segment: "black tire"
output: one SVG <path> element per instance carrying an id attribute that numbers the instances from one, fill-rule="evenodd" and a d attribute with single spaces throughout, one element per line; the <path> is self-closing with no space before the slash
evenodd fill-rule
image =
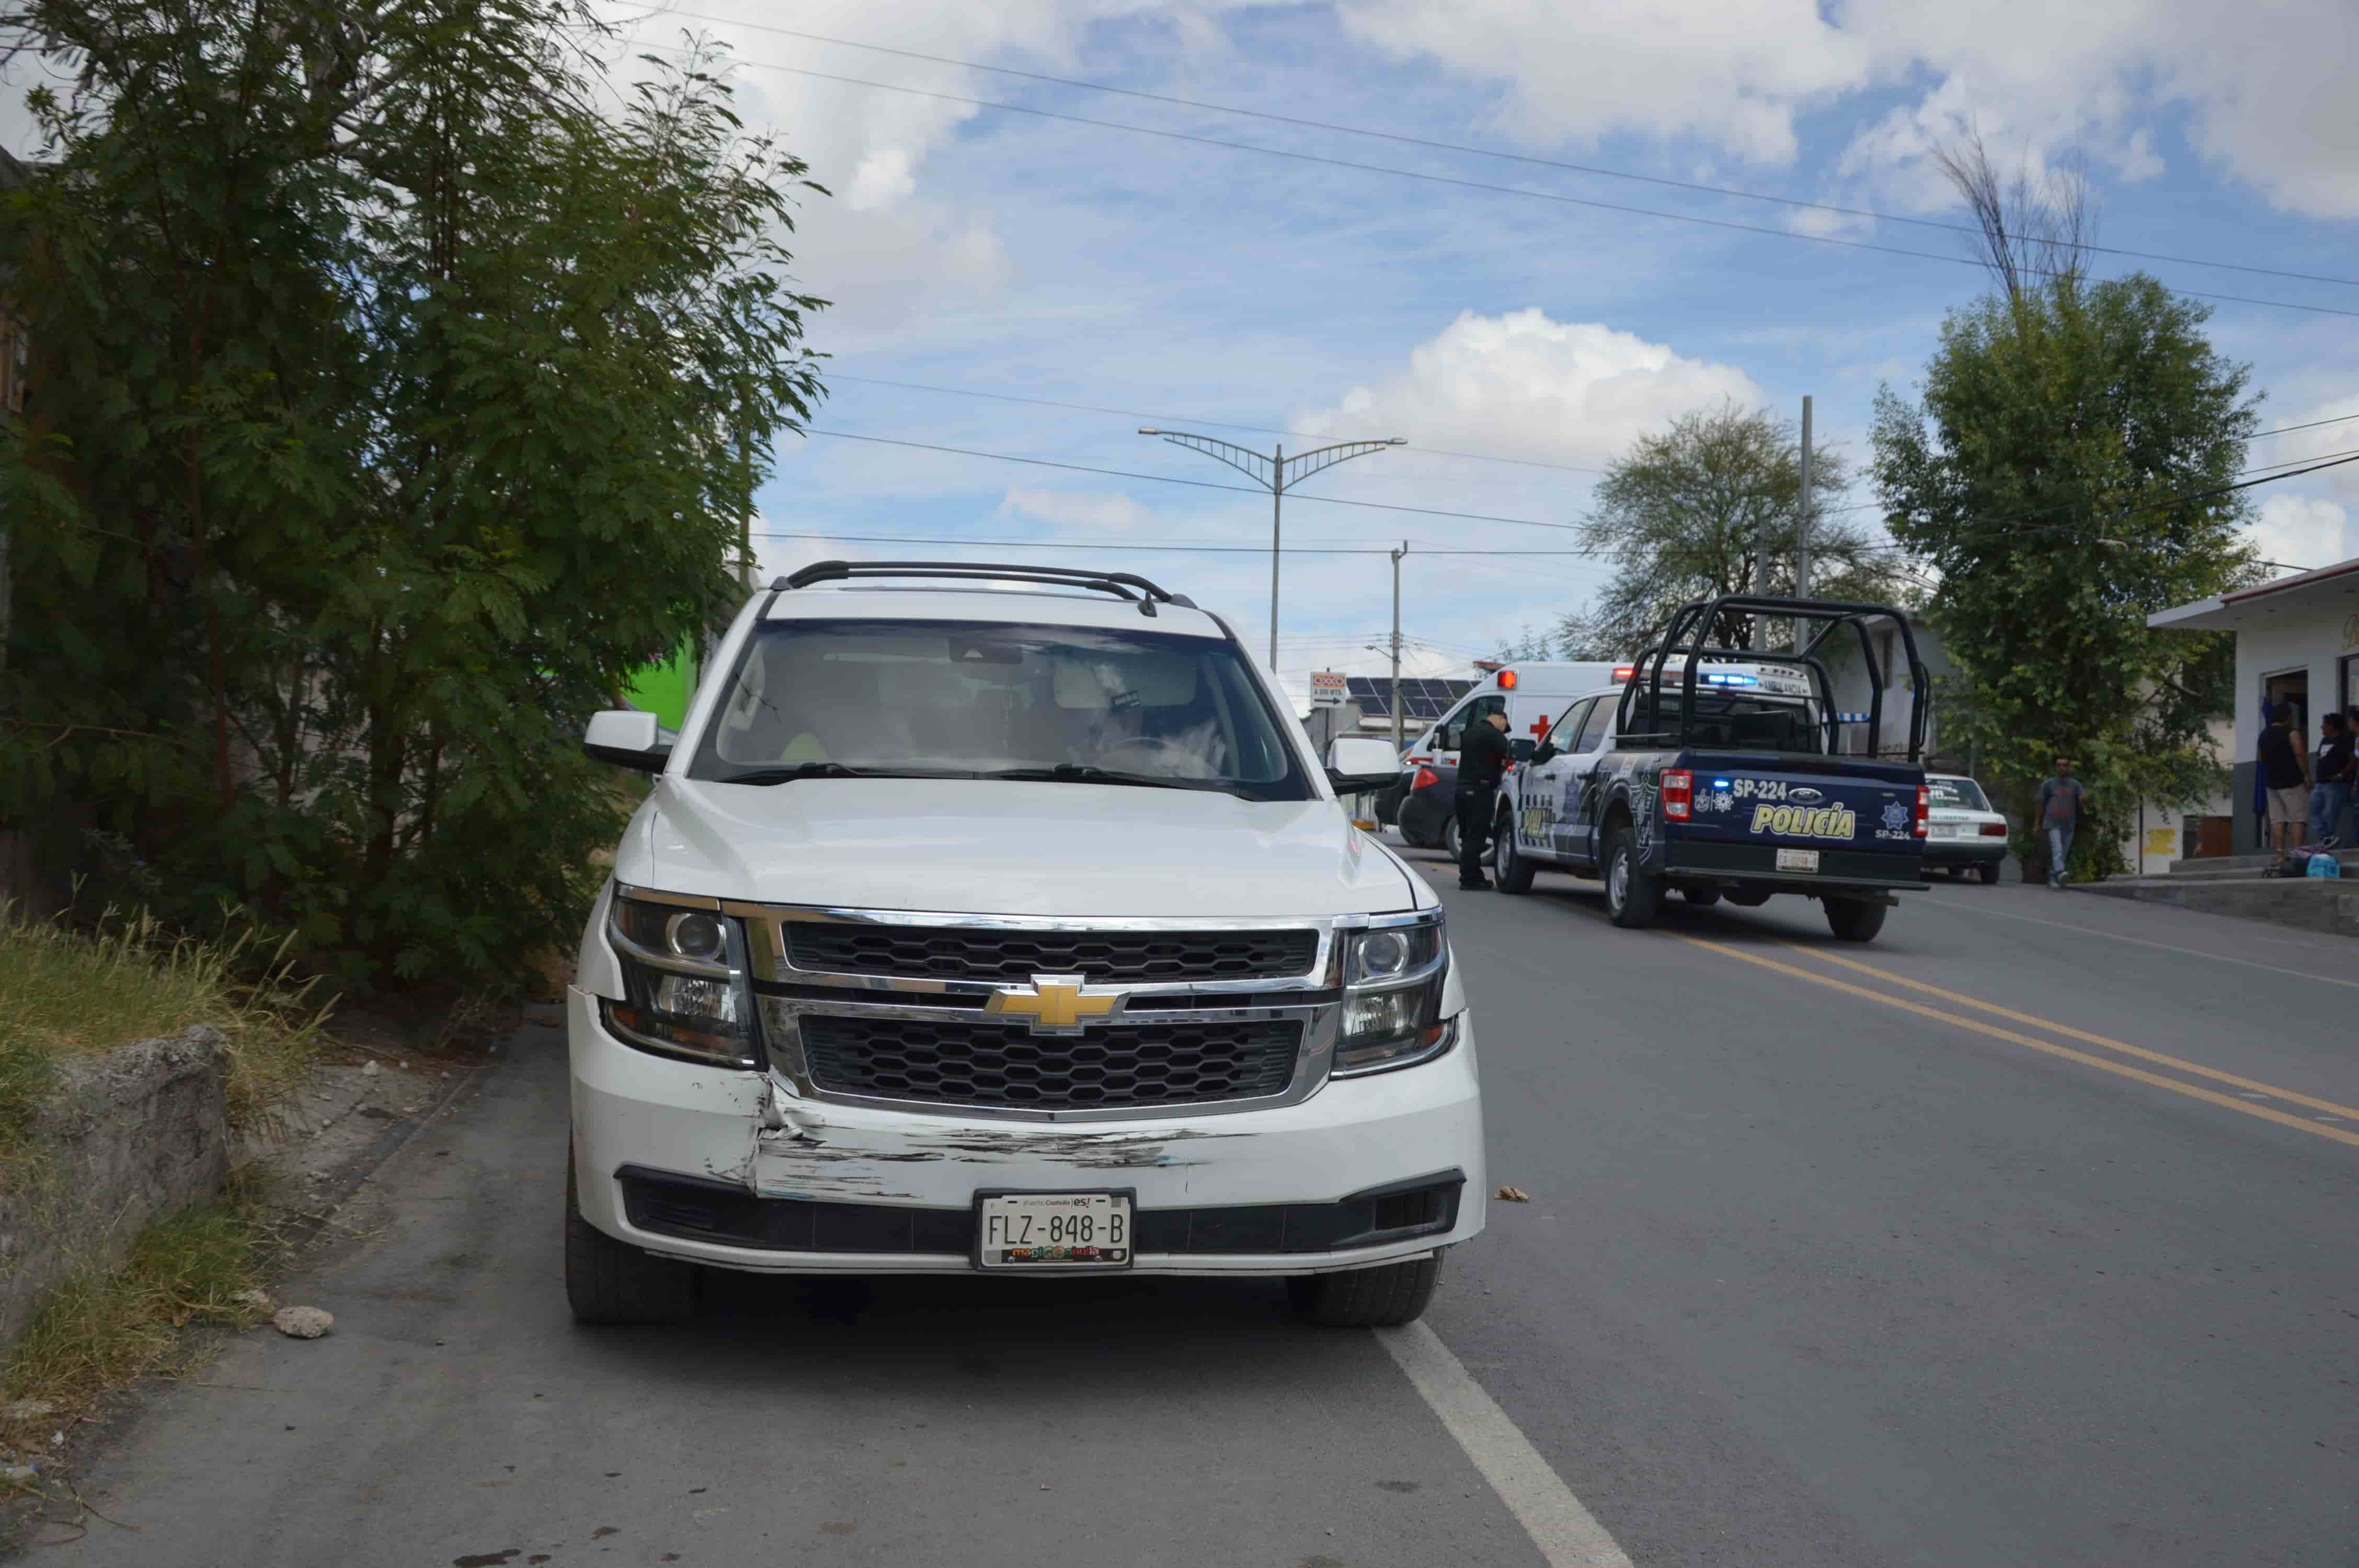
<path id="1" fill-rule="evenodd" d="M 1723 896 L 1732 905 L 1749 908 L 1759 907 L 1767 903 L 1772 894 L 1770 891 L 1756 887 L 1752 888 L 1742 887 L 1726 891 Z"/>
<path id="2" fill-rule="evenodd" d="M 593 1325 L 662 1325 L 681 1323 L 693 1313 L 696 1271 L 692 1265 L 657 1257 L 612 1238 L 587 1222 L 579 1210 L 577 1188 L 569 1152 L 565 1227 L 565 1280 L 569 1303 L 576 1323 Z"/>
<path id="3" fill-rule="evenodd" d="M 1416 1321 L 1427 1310 L 1437 1286 L 1441 1256 L 1438 1252 L 1423 1258 L 1335 1273 L 1289 1277 L 1286 1282 L 1293 1310 L 1309 1323 L 1330 1327 L 1397 1326 Z"/>
<path id="4" fill-rule="evenodd" d="M 1984 885 L 1995 885 L 2000 880 L 2001 866 L 1996 860 L 1983 863 L 1978 870 L 1979 879 Z"/>
<path id="5" fill-rule="evenodd" d="M 1603 866 L 1608 912 L 1614 925 L 1636 930 L 1651 925 L 1658 914 L 1664 890 L 1663 879 L 1658 874 L 1645 872 L 1637 866 L 1635 837 L 1625 822 L 1611 829 Z"/>
<path id="6" fill-rule="evenodd" d="M 1533 885 L 1537 866 L 1519 853 L 1516 847 L 1512 818 L 1504 811 L 1495 826 L 1492 850 L 1494 879 L 1498 889 L 1508 893 L 1520 894 L 1527 892 Z"/>
<path id="7" fill-rule="evenodd" d="M 1699 907 L 1711 907 L 1720 903 L 1723 895 L 1723 890 L 1715 885 L 1690 885 L 1680 889 L 1683 899 L 1689 904 Z"/>
<path id="8" fill-rule="evenodd" d="M 1881 903 L 1829 897 L 1821 901 L 1829 926 L 1835 936 L 1844 941 L 1864 943 L 1873 940 L 1883 927 L 1888 905 Z"/>
<path id="9" fill-rule="evenodd" d="M 1444 821 L 1434 847 L 1440 849 L 1448 860 L 1454 863 L 1460 860 L 1460 834 L 1457 821 L 1454 814 Z"/>

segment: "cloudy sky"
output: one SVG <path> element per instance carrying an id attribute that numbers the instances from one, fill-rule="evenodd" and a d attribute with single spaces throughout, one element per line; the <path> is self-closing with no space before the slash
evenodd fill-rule
<path id="1" fill-rule="evenodd" d="M 2082 159 L 2094 182 L 2104 245 L 2334 278 L 2359 278 L 2359 103 L 2344 73 L 2359 51 L 2359 7 L 2309 0 L 1984 0 L 1973 6 L 1897 0 L 1346 0 L 1296 5 L 1113 0 L 687 0 L 668 9 L 614 11 L 651 49 L 701 31 L 733 45 L 745 117 L 777 131 L 835 194 L 808 203 L 796 243 L 802 284 L 834 303 L 811 326 L 832 368 L 816 433 L 782 449 L 761 501 L 769 569 L 828 555 L 948 555 L 1130 567 L 1226 611 L 1257 646 L 1267 632 L 1269 505 L 1219 463 L 1135 434 L 1142 423 L 1190 427 L 1254 445 L 1399 436 L 1410 444 L 1321 474 L 1288 502 L 1279 663 L 1292 684 L 1314 666 L 1375 670 L 1390 616 L 1388 546 L 1407 540 L 1402 615 L 1419 672 L 1440 673 L 1582 603 L 1599 569 L 1568 551 L 1597 468 L 1676 413 L 1732 399 L 1792 415 L 1813 394 L 1819 438 L 1860 457 L 1877 383 L 1911 386 L 1944 314 L 1984 287 L 1961 235 L 1899 220 L 1962 221 L 1926 150 L 1972 123 L 2004 160 Z M 2105 254 L 2101 272 L 2146 265 L 2177 289 L 2279 303 L 2216 303 L 2215 342 L 2253 369 L 2267 427 L 2359 414 L 2359 285 Z M 2312 567 L 2358 552 L 2359 466 L 2269 489 L 2259 536 L 2273 559 Z M 2256 443 L 2256 464 L 2359 449 L 2358 419 Z M 1647 181 L 1680 182 L 1885 213 L 1873 219 Z"/>

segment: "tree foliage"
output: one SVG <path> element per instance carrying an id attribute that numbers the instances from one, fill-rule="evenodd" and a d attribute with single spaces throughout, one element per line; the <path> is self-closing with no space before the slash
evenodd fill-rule
<path id="1" fill-rule="evenodd" d="M 2087 874 L 2117 869 L 2115 845 L 2143 801 L 2193 802 L 2212 793 L 2220 776 L 2207 726 L 2228 704 L 2228 640 L 2147 629 L 2149 611 L 2210 596 L 2252 579 L 2253 561 L 2236 535 L 2248 513 L 2241 495 L 2227 492 L 2256 421 L 2245 368 L 2221 359 L 2202 333 L 2208 308 L 2175 297 L 2144 275 L 2092 283 L 2067 267 L 1951 314 L 1926 373 L 1921 406 L 1883 388 L 1876 406 L 1874 472 L 1892 534 L 1939 570 L 1930 606 L 1959 675 L 1945 696 L 1948 741 L 1975 747 L 1984 772 L 2016 806 L 2029 868 L 2045 860 L 2023 803 L 2059 753 L 2077 762 L 2098 830 L 2079 835 L 2074 854 Z"/>
<path id="2" fill-rule="evenodd" d="M 16 589 L 0 711 L 0 812 L 53 825 L 68 811 L 121 838 L 182 904 L 234 898 L 297 931 L 306 948 L 359 976 L 481 975 L 570 934 L 619 824 L 619 797 L 578 755 L 580 723 L 637 670 L 724 615 L 738 594 L 728 566 L 774 437 L 798 427 L 820 391 L 783 246 L 804 165 L 739 125 L 713 50 L 610 83 L 592 61 L 595 24 L 560 1 L 33 0 L 0 13 L 0 38 L 71 73 L 70 91 L 35 93 L 48 173 L 1 211 L 0 254 L 34 329 L 28 418 L 0 437 L 0 505 L 11 517 Z"/>
<path id="3" fill-rule="evenodd" d="M 1595 491 L 1593 509 L 1581 528 L 1582 547 L 1613 562 L 1614 577 L 1590 605 L 1561 621 L 1557 640 L 1568 658 L 1627 658 L 1658 640 L 1678 608 L 1688 601 L 1726 594 L 1789 594 L 1795 589 L 1799 505 L 1799 444 L 1793 426 L 1767 411 L 1725 406 L 1681 415 L 1660 435 L 1645 437 L 1612 465 Z M 1838 452 L 1813 451 L 1813 524 L 1809 533 L 1812 592 L 1816 596 L 1888 602 L 1904 595 L 1909 582 L 1898 556 L 1868 531 L 1830 514 L 1852 484 L 1850 466 Z M 1751 617 L 1717 632 L 1733 646 L 1754 646 Z M 1756 549 L 1766 535 L 1769 562 L 1766 583 L 1760 579 Z"/>

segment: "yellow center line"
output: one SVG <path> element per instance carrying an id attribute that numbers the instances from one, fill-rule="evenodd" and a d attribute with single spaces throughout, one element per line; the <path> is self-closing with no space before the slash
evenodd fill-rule
<path id="1" fill-rule="evenodd" d="M 2359 1146 L 2359 1132 L 2326 1126 L 2295 1115 L 2090 1054 L 1973 1019 L 1913 1002 L 1751 953 L 1738 946 L 1674 932 L 1679 939 L 1776 971 L 1864 1000 L 1952 1025 L 2263 1119 L 2273 1121 L 2351 1146 Z"/>
<path id="2" fill-rule="evenodd" d="M 2212 1079 L 2262 1093 L 2359 1122 L 2359 1108 L 2302 1094 L 2099 1034 L 2093 1033 L 1893 973 L 1859 961 L 1781 939 L 1782 944 L 1821 960 L 1868 974 L 1888 983 L 1902 986 L 2038 1028 Z"/>

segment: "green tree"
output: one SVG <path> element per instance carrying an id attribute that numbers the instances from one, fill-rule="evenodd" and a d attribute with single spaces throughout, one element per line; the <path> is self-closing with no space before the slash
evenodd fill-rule
<path id="1" fill-rule="evenodd" d="M 714 50 L 609 84 L 592 62 L 596 25 L 561 0 L 448 0 L 358 8 L 321 0 L 37 0 L 0 10 L 0 38 L 71 73 L 69 91 L 34 93 L 50 173 L 0 208 L 0 257 L 35 328 L 30 418 L 0 437 L 0 503 L 12 516 L 16 599 L 0 716 L 0 813 L 116 834 L 184 910 L 230 897 L 299 932 L 307 949 L 354 977 L 494 974 L 571 934 L 620 821 L 621 798 L 578 754 L 580 723 L 629 676 L 726 614 L 740 592 L 728 568 L 774 437 L 798 427 L 821 391 L 802 322 L 820 305 L 784 282 L 800 161 L 740 126 Z"/>
<path id="2" fill-rule="evenodd" d="M 1557 638 L 1567 657 L 1627 658 L 1657 641 L 1680 604 L 1724 594 L 1791 594 L 1795 584 L 1799 500 L 1799 444 L 1793 426 L 1765 410 L 1741 410 L 1730 405 L 1681 416 L 1662 434 L 1645 437 L 1606 470 L 1580 535 L 1582 547 L 1612 562 L 1614 577 L 1589 605 L 1561 620 Z M 1839 452 L 1813 451 L 1813 524 L 1809 533 L 1813 595 L 1882 602 L 1902 596 L 1909 581 L 1898 554 L 1866 530 L 1829 514 L 1851 484 L 1851 469 Z M 1752 646 L 1755 630 L 1750 617 L 1719 632 L 1735 646 Z M 1758 547 L 1767 539 L 1769 568 L 1766 584 L 1759 580 Z"/>
<path id="3" fill-rule="evenodd" d="M 2256 421 L 2245 368 L 2220 358 L 2202 332 L 2210 311 L 2141 275 L 2093 283 L 2082 275 L 2075 249 L 2049 244 L 2031 264 L 1999 270 L 1999 291 L 1949 316 L 1916 405 L 1884 387 L 1876 403 L 1874 473 L 1891 533 L 1939 571 L 1929 606 L 1958 673 L 1942 695 L 1949 743 L 1975 748 L 1982 768 L 2023 826 L 2017 843 L 2029 871 L 2046 865 L 2027 802 L 2057 754 L 2073 758 L 2089 790 L 2093 828 L 2075 839 L 2076 872 L 2099 875 L 2119 869 L 2117 843 L 2143 802 L 2192 803 L 2216 788 L 2220 770 L 2207 726 L 2227 706 L 2229 658 L 2225 638 L 2150 632 L 2147 613 L 2248 582 L 2254 563 L 2236 535 L 2248 513 L 2241 494 L 2227 492 Z M 2006 211 L 1986 177 L 1977 215 Z"/>

